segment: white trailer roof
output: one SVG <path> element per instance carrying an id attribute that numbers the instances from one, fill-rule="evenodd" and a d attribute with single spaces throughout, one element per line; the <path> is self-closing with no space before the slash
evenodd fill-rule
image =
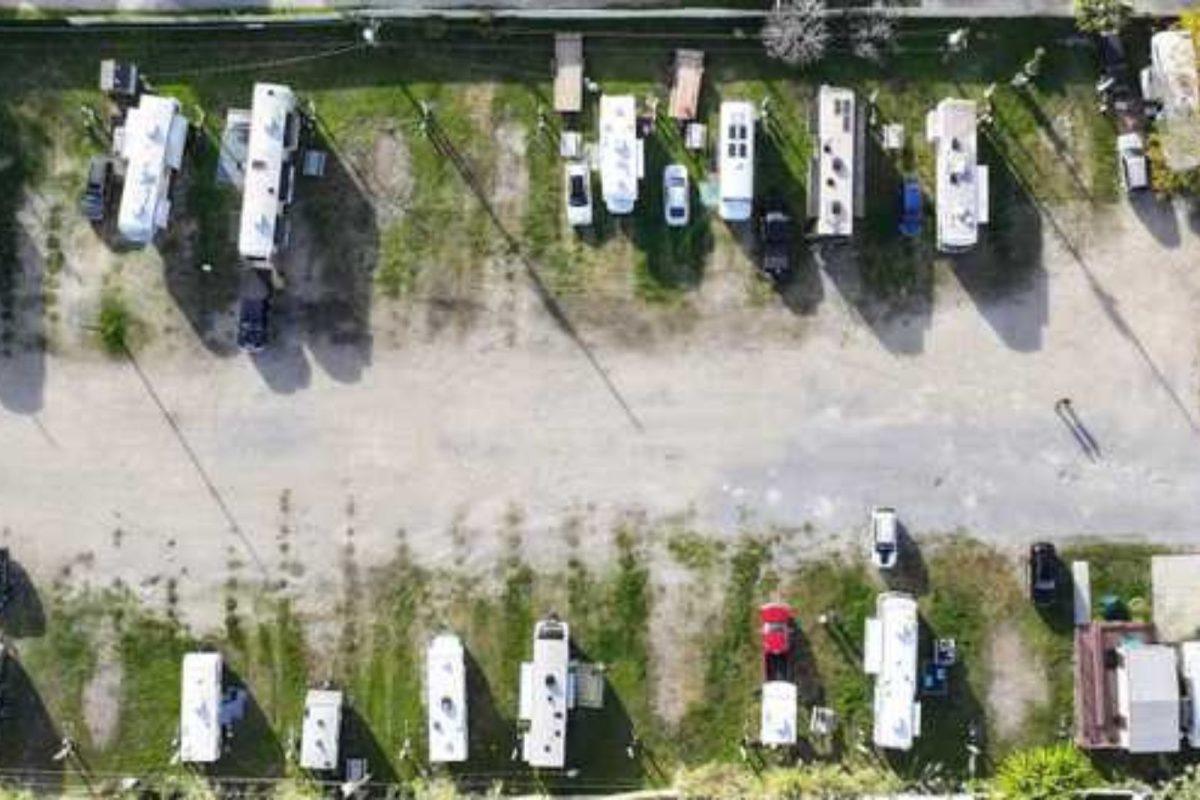
<path id="1" fill-rule="evenodd" d="M 793 745 L 797 740 L 798 695 L 796 684 L 785 681 L 771 681 L 763 684 L 762 691 L 762 701 L 760 739 L 763 744 L 772 746 Z"/>
<path id="2" fill-rule="evenodd" d="M 638 196 L 638 180 L 642 177 L 643 165 L 642 141 L 637 137 L 636 124 L 636 104 L 633 95 L 610 96 L 604 94 L 600 99 L 600 129 L 598 145 L 603 199 L 609 212 L 615 214 L 627 214 L 632 212 Z"/>
<path id="3" fill-rule="evenodd" d="M 927 117 L 927 138 L 936 148 L 936 185 L 937 241 L 938 249 L 947 252 L 965 251 L 978 242 L 978 226 L 988 221 L 988 168 L 977 164 L 977 122 L 975 101 L 946 98 Z"/>
<path id="4" fill-rule="evenodd" d="M 183 658 L 182 673 L 179 756 L 183 763 L 213 763 L 219 759 L 221 738 L 220 715 L 223 663 L 220 653 L 188 653 Z"/>
<path id="5" fill-rule="evenodd" d="M 815 219 L 813 233 L 819 236 L 850 236 L 853 232 L 855 181 L 856 105 L 854 92 L 849 89 L 822 85 L 818 92 L 816 129 L 817 137 L 814 147 L 812 180 L 809 187 L 811 199 L 810 212 Z"/>
<path id="6" fill-rule="evenodd" d="M 918 628 L 916 601 L 906 593 L 886 592 L 877 596 L 876 617 L 867 620 L 864 648 L 864 671 L 876 676 L 873 701 L 874 715 L 873 740 L 878 747 L 908 751 L 920 730 L 920 707 L 916 700 Z"/>
<path id="7" fill-rule="evenodd" d="M 719 192 L 719 213 L 721 218 L 727 221 L 747 221 L 752 214 L 754 190 L 755 120 L 755 109 L 753 103 L 746 101 L 726 101 L 720 107 L 719 159 L 718 164 Z"/>
<path id="8" fill-rule="evenodd" d="M 1162 139 L 1164 155 L 1169 167 L 1175 171 L 1184 171 L 1200 165 L 1200 76 L 1198 76 L 1195 46 L 1191 36 L 1187 31 L 1173 30 L 1156 33 L 1151 37 L 1150 94 L 1162 103 L 1161 123 L 1164 135 Z"/>
<path id="9" fill-rule="evenodd" d="M 461 641 L 455 634 L 445 633 L 434 637 L 427 650 L 426 675 L 429 757 L 430 762 L 462 762 L 467 759 L 468 745 L 468 725 L 464 650 Z"/>
<path id="10" fill-rule="evenodd" d="M 166 227 L 170 209 L 169 191 L 172 172 L 181 168 L 187 133 L 187 121 L 182 115 L 179 103 L 173 98 L 147 94 L 140 96 L 139 105 L 128 111 L 119 140 L 118 155 L 126 161 L 124 183 L 118 211 L 118 229 L 122 237 L 130 242 L 145 244 L 150 242 L 157 230 Z"/>
<path id="11" fill-rule="evenodd" d="M 302 733 L 300 764 L 301 768 L 311 770 L 332 770 L 337 768 L 340 739 L 343 693 L 336 690 L 309 690 L 306 695 Z"/>
<path id="12" fill-rule="evenodd" d="M 289 87 L 276 84 L 259 83 L 254 86 L 239 232 L 239 253 L 247 259 L 269 259 L 275 252 L 276 229 L 282 208 L 291 200 L 291 180 L 284 186 L 284 171 L 296 144 L 296 97 Z"/>
<path id="13" fill-rule="evenodd" d="M 1177 752 L 1181 746 L 1181 737 L 1177 657 L 1173 646 L 1139 643 L 1135 646 L 1121 645 L 1118 649 L 1120 659 L 1117 671 L 1117 708 L 1125 723 L 1119 730 L 1120 745 L 1130 753 L 1154 753 Z"/>
<path id="14" fill-rule="evenodd" d="M 521 705 L 521 717 L 529 725 L 522 739 L 523 760 L 533 767 L 561 768 L 565 765 L 568 703 L 569 625 L 556 620 L 542 620 L 535 625 L 533 661 L 522 665 Z"/>

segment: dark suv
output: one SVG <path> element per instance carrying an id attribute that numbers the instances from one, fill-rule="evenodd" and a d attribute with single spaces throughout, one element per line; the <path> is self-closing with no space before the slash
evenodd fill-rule
<path id="1" fill-rule="evenodd" d="M 776 283 L 784 282 L 792 273 L 792 219 L 785 201 L 775 195 L 765 201 L 758 221 L 760 242 L 762 247 L 761 270 Z"/>
<path id="2" fill-rule="evenodd" d="M 90 160 L 87 180 L 83 193 L 80 199 L 80 210 L 85 218 L 94 223 L 100 223 L 104 221 L 109 204 L 114 168 L 112 158 L 105 156 L 95 156 Z"/>
<path id="3" fill-rule="evenodd" d="M 1060 579 L 1060 564 L 1054 545 L 1044 542 L 1032 544 L 1029 553 L 1029 585 L 1032 602 L 1039 606 L 1053 605 L 1058 595 Z"/>
<path id="4" fill-rule="evenodd" d="M 272 300 L 274 291 L 271 270 L 251 267 L 243 270 L 239 298 L 239 312 L 236 341 L 239 348 L 249 353 L 258 353 L 266 347 L 270 339 L 270 320 Z"/>

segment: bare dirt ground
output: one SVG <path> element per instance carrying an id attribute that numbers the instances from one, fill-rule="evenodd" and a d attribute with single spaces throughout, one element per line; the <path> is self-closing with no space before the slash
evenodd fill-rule
<path id="1" fill-rule="evenodd" d="M 1016 625 L 1009 623 L 999 626 L 992 635 L 988 656 L 991 673 L 987 696 L 995 735 L 1002 741 L 1020 735 L 1029 708 L 1047 702 L 1047 686 L 1044 677 L 1044 665 L 1029 652 Z"/>
<path id="2" fill-rule="evenodd" d="M 655 519 L 687 511 L 706 534 L 732 537 L 748 525 L 813 526 L 816 540 L 844 544 L 874 503 L 891 503 L 914 533 L 961 530 L 1014 549 L 1035 536 L 1125 535 L 1191 545 L 1200 541 L 1194 506 L 1200 487 L 1200 232 L 1184 210 L 1054 209 L 1019 280 L 980 287 L 966 262 L 937 264 L 933 302 L 906 314 L 874 314 L 832 268 L 803 267 L 812 303 L 795 309 L 773 297 L 749 299 L 750 262 L 734 241 L 721 235 L 687 325 L 634 336 L 645 314 L 619 310 L 564 330 L 518 271 L 490 270 L 465 325 L 446 335 L 423 315 L 396 314 L 386 300 L 371 307 L 369 342 L 340 343 L 336 333 L 293 338 L 288 355 L 254 360 L 198 348 L 192 328 L 164 301 L 157 336 L 134 364 L 105 359 L 81 347 L 0 359 L 0 479 L 5 490 L 0 520 L 15 554 L 35 576 L 48 576 L 86 551 L 95 558 L 75 572 L 84 581 L 139 585 L 153 574 L 177 577 L 180 611 L 201 630 L 221 623 L 220 586 L 235 561 L 251 576 L 287 581 L 310 609 L 327 607 L 342 579 L 337 556 L 352 507 L 356 554 L 365 564 L 392 557 L 400 529 L 417 558 L 436 565 L 457 562 L 451 527 L 471 529 L 470 561 L 493 564 L 502 552 L 501 519 L 515 507 L 523 513 L 526 555 L 536 562 L 562 559 L 561 520 L 582 513 L 595 528 L 632 507 Z M 1102 451 L 1090 460 L 1052 409 L 1066 395 Z M 275 558 L 280 496 L 287 491 L 289 505 L 289 569 Z M 376 143 L 373 158 L 402 161 L 402 144 Z M 129 280 L 150 281 L 152 253 Z"/>

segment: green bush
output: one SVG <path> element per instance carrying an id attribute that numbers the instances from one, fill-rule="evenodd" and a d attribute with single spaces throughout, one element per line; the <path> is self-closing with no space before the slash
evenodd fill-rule
<path id="1" fill-rule="evenodd" d="M 1077 26 L 1080 30 L 1091 33 L 1119 32 L 1126 25 L 1131 12 L 1131 6 L 1124 0 L 1075 0 L 1075 17 Z"/>
<path id="2" fill-rule="evenodd" d="M 101 346 L 109 355 L 120 355 L 128 352 L 130 343 L 130 334 L 134 323 L 132 314 L 118 291 L 106 291 L 102 297 L 97 330 Z"/>
<path id="3" fill-rule="evenodd" d="M 1085 755 L 1069 743 L 1014 752 L 998 766 L 994 788 L 997 796 L 1014 800 L 1052 800 L 1073 795 L 1077 791 L 1096 787 L 1102 784 L 1102 779 Z"/>

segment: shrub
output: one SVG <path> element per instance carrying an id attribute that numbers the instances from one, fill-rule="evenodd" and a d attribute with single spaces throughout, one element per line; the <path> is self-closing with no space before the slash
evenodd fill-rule
<path id="1" fill-rule="evenodd" d="M 1070 796 L 1081 790 L 1095 787 L 1102 784 L 1100 776 L 1085 755 L 1078 749 L 1068 744 L 1064 744 L 1013 752 L 998 767 L 994 783 L 997 796 L 1014 800 L 1051 800 Z"/>
<path id="2" fill-rule="evenodd" d="M 1131 11 L 1131 6 L 1124 0 L 1075 0 L 1075 13 L 1076 25 L 1080 30 L 1091 33 L 1119 32 L 1128 21 Z"/>
<path id="3" fill-rule="evenodd" d="M 97 330 L 101 346 L 109 355 L 121 355 L 129 350 L 131 330 L 134 324 L 133 317 L 119 291 L 111 290 L 105 292 L 102 297 Z"/>

